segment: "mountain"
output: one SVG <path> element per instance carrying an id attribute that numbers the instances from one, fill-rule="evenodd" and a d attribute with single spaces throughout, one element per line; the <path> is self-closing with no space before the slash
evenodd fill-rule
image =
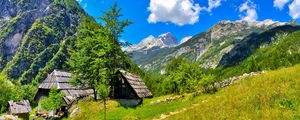
<path id="1" fill-rule="evenodd" d="M 69 57 L 67 48 L 78 38 L 78 31 L 86 29 L 85 27 L 86 23 L 90 23 L 97 24 L 94 19 L 87 14 L 79 5 L 76 0 L 1 0 L 0 5 L 0 69 L 3 73 L 7 74 L 8 78 L 15 81 L 19 81 L 24 84 L 35 82 L 36 83 L 45 78 L 46 74 L 56 69 L 68 69 L 66 61 Z M 97 30 L 97 27 L 102 27 L 97 25 L 93 27 Z"/>
<path id="2" fill-rule="evenodd" d="M 141 49 L 137 49 L 126 52 L 139 67 L 147 71 L 157 72 L 160 71 L 165 64 L 166 63 L 173 58 L 180 56 L 187 59 L 192 62 L 196 62 L 200 64 L 201 67 L 208 68 L 215 68 L 218 66 L 224 65 L 230 60 L 225 60 L 229 57 L 223 57 L 224 55 L 228 56 L 227 52 L 233 54 L 240 52 L 240 54 L 244 54 L 245 51 L 245 58 L 248 51 L 236 50 L 237 46 L 250 40 L 254 43 L 257 36 L 261 34 L 274 28 L 287 25 L 292 25 L 296 23 L 292 22 L 283 22 L 273 21 L 268 19 L 263 21 L 252 21 L 254 22 L 244 21 L 240 20 L 231 22 L 226 20 L 220 22 L 214 25 L 210 28 L 204 32 L 198 34 L 190 38 L 183 38 L 183 42 L 182 42 L 176 46 L 167 48 L 161 47 L 157 47 L 154 49 L 147 49 L 146 51 Z M 274 33 L 267 37 L 271 39 L 276 33 L 285 32 L 289 33 L 297 29 L 290 29 L 286 29 L 274 31 Z M 229 61 L 233 63 L 238 62 L 233 58 Z M 245 59 L 242 56 L 241 59 Z M 254 50 L 256 48 L 251 49 Z"/>
<path id="3" fill-rule="evenodd" d="M 182 38 L 180 42 L 180 44 L 182 44 L 186 42 L 193 37 L 191 36 L 186 36 Z"/>
<path id="4" fill-rule="evenodd" d="M 173 47 L 177 45 L 177 38 L 172 35 L 172 34 L 168 32 L 169 33 L 165 33 L 160 35 L 156 38 L 155 37 L 151 35 L 143 39 L 139 44 L 130 46 L 126 48 L 124 48 L 124 51 L 130 52 L 132 51 L 145 50 L 143 51 L 148 50 L 155 47 L 161 48 L 168 47 Z"/>
<path id="5" fill-rule="evenodd" d="M 155 57 L 158 56 L 163 56 L 167 50 L 172 48 L 178 45 L 177 42 L 177 38 L 172 35 L 170 32 L 159 35 L 158 37 L 155 37 L 151 35 L 143 39 L 139 44 L 130 46 L 125 48 L 123 48 L 123 50 L 127 55 L 131 57 L 131 58 L 136 64 L 141 65 L 149 62 L 155 60 Z"/>

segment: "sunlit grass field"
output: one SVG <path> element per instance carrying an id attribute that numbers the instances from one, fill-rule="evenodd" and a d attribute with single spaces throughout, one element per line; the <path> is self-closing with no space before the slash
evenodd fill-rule
<path id="1" fill-rule="evenodd" d="M 120 105 L 115 101 L 109 101 L 108 108 L 107 119 L 149 119 L 160 118 L 161 114 L 167 115 L 171 113 L 169 112 L 180 111 L 165 118 L 168 119 L 176 119 L 180 120 L 193 119 L 257 119 L 300 119 L 300 64 L 293 67 L 280 69 L 275 71 L 269 71 L 266 73 L 260 75 L 244 79 L 240 82 L 226 88 L 220 89 L 217 93 L 213 94 L 196 96 L 189 94 L 184 95 L 184 97 L 173 101 L 155 104 L 151 104 L 152 101 L 157 101 L 157 100 L 174 96 L 175 95 L 171 95 L 148 99 L 145 99 L 144 104 L 135 108 L 124 107 Z M 82 109 L 80 113 L 74 117 L 70 118 L 72 120 L 79 120 L 88 119 L 92 120 L 97 119 L 103 119 L 103 107 L 101 103 L 93 102 L 81 102 L 77 105 Z"/>
<path id="2" fill-rule="evenodd" d="M 295 65 L 297 66 L 282 69 L 270 72 L 257 76 L 251 78 L 247 78 L 243 80 L 239 83 L 224 89 L 206 98 L 208 102 L 200 105 L 194 108 L 170 117 L 167 119 L 230 119 L 234 120 L 239 119 L 257 119 L 268 120 L 272 119 L 275 120 L 300 119 L 300 65 Z"/>

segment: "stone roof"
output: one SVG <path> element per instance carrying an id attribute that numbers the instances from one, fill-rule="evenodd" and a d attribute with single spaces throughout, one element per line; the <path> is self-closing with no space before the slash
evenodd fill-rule
<path id="1" fill-rule="evenodd" d="M 136 93 L 139 98 L 151 97 L 152 95 L 152 94 L 145 84 L 140 77 L 132 73 L 130 73 L 124 70 L 119 70 L 119 71 L 121 74 L 133 89 L 135 93 Z"/>

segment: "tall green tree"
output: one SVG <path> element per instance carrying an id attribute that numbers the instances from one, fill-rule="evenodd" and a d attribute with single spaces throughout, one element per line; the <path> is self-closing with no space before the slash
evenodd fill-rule
<path id="1" fill-rule="evenodd" d="M 69 50 L 70 54 L 70 58 L 68 62 L 72 70 L 75 82 L 83 86 L 92 88 L 94 91 L 95 100 L 97 100 L 98 94 L 104 102 L 105 112 L 106 110 L 106 99 L 109 95 L 110 91 L 110 85 L 111 81 L 115 79 L 116 75 L 115 74 L 118 68 L 123 68 L 128 64 L 127 58 L 119 46 L 118 39 L 124 31 L 124 28 L 132 23 L 127 20 L 120 20 L 121 15 L 120 13 L 121 9 L 116 5 L 112 6 L 110 11 L 104 12 L 104 16 L 100 18 L 104 24 L 102 25 L 90 20 L 87 20 L 80 25 L 81 27 L 80 31 L 78 31 L 78 38 L 73 46 L 71 46 Z"/>
<path id="2" fill-rule="evenodd" d="M 121 49 L 122 42 L 118 42 L 119 37 L 121 37 L 121 35 L 124 31 L 124 28 L 129 25 L 133 23 L 128 20 L 129 19 L 121 20 L 120 17 L 124 16 L 119 12 L 121 12 L 121 8 L 119 8 L 118 9 L 117 4 L 114 4 L 109 11 L 107 11 L 103 12 L 103 16 L 99 18 L 99 19 L 103 21 L 104 25 L 104 30 L 108 32 L 111 35 L 112 39 L 109 39 L 109 42 L 111 42 L 113 46 L 109 57 L 111 61 L 110 64 L 108 64 L 111 69 L 108 70 L 110 70 L 109 72 L 113 74 L 114 76 L 114 74 L 118 68 L 122 68 L 120 67 L 125 66 L 127 62 L 125 61 L 127 58 Z"/>

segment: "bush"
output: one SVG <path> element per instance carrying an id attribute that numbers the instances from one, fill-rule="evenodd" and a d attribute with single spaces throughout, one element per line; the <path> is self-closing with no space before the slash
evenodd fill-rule
<path id="1" fill-rule="evenodd" d="M 40 101 L 41 104 L 43 109 L 47 110 L 48 111 L 53 111 L 59 109 L 66 104 L 64 103 L 63 98 L 65 96 L 61 93 L 54 87 L 55 88 L 51 88 L 49 95 L 49 96 Z"/>

